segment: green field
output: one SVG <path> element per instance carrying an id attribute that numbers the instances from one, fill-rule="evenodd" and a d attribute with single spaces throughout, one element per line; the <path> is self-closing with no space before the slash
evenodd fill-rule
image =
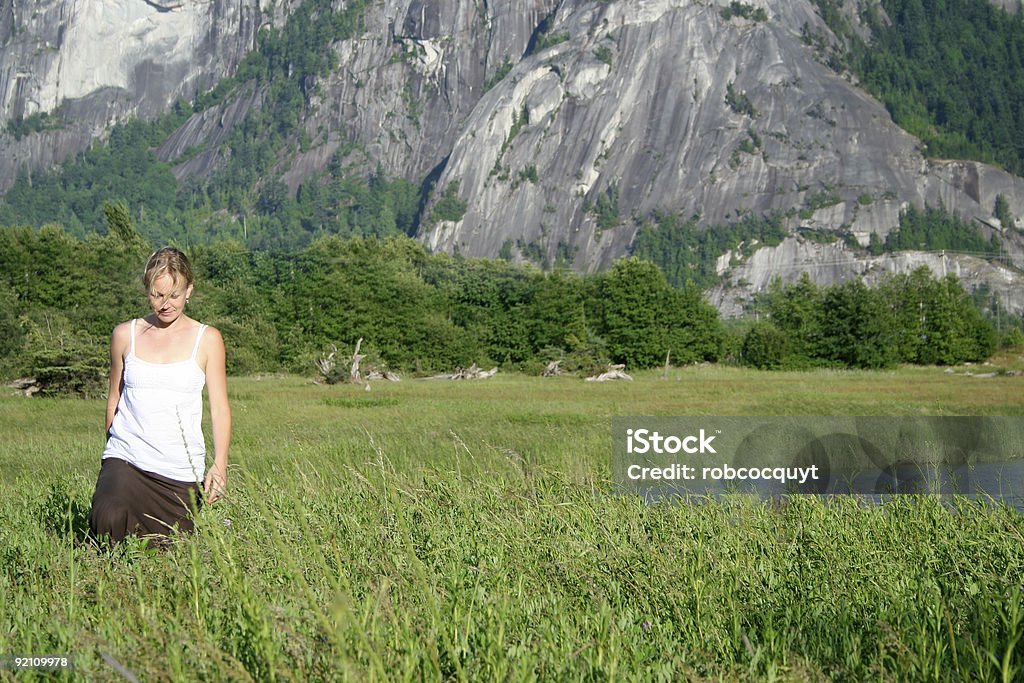
<path id="1" fill-rule="evenodd" d="M 630 382 L 587 383 L 575 378 L 544 379 L 504 374 L 482 381 L 428 381 L 322 386 L 298 377 L 230 379 L 234 429 L 229 497 L 199 513 L 197 534 L 179 539 L 166 551 L 147 550 L 139 541 L 105 552 L 85 538 L 90 500 L 102 447 L 102 401 L 0 397 L 0 654 L 74 654 L 76 669 L 57 678 L 167 680 L 804 680 L 1021 680 L 1024 665 L 1024 517 L 1012 508 L 905 498 L 881 506 L 798 498 L 784 505 L 741 503 L 650 504 L 614 492 L 609 473 L 611 416 L 625 415 L 1024 415 L 1024 377 L 976 378 L 924 366 L 887 372 L 847 371 L 767 373 L 710 365 L 641 374 Z M 49 680 L 51 672 L 0 671 L 0 679 Z"/>

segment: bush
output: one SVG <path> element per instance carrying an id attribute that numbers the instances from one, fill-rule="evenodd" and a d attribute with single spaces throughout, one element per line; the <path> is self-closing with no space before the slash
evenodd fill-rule
<path id="1" fill-rule="evenodd" d="M 31 350 L 30 361 L 31 373 L 40 389 L 39 394 L 45 396 L 76 396 L 84 398 L 95 398 L 103 396 L 106 392 L 109 361 L 105 342 L 71 326 L 67 319 L 59 314 L 44 313 L 42 321 L 27 319 L 26 324 L 28 331 L 26 338 L 26 347 Z"/>
<path id="2" fill-rule="evenodd" d="M 741 355 L 743 364 L 760 369 L 778 369 L 783 367 L 789 350 L 789 341 L 787 335 L 770 322 L 757 322 L 747 333 L 743 341 Z"/>
<path id="3" fill-rule="evenodd" d="M 1014 348 L 1024 346 L 1024 333 L 1020 328 L 1014 327 L 1004 333 L 1000 344 L 1001 348 Z"/>

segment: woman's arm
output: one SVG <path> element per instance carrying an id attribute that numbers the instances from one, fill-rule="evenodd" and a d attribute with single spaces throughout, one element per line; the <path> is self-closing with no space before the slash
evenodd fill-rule
<path id="1" fill-rule="evenodd" d="M 109 438 L 109 433 L 117 407 L 123 386 L 124 357 L 127 350 L 130 338 L 130 329 L 131 321 L 117 325 L 114 329 L 111 337 L 110 350 L 110 366 L 108 392 L 105 423 L 105 438 Z"/>
<path id="2" fill-rule="evenodd" d="M 204 480 L 204 491 L 209 501 L 213 502 L 220 498 L 226 488 L 228 457 L 231 435 L 231 416 L 227 392 L 225 350 L 222 336 L 218 330 L 210 327 L 202 339 L 206 358 L 205 363 L 206 384 L 209 399 L 214 445 L 214 461 Z"/>

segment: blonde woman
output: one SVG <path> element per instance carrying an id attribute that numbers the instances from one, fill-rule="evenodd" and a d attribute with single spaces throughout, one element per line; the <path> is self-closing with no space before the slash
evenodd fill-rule
<path id="1" fill-rule="evenodd" d="M 201 503 L 202 493 L 210 503 L 223 496 L 227 482 L 228 452 L 231 434 L 231 417 L 227 394 L 224 344 L 220 332 L 189 317 L 185 311 L 193 290 L 193 271 L 187 258 L 179 249 L 168 247 L 156 251 L 147 262 L 143 281 L 152 311 L 148 316 L 118 324 L 111 337 L 109 391 L 106 412 L 106 444 L 92 504 L 91 525 L 93 535 L 119 542 L 131 534 L 166 536 L 174 527 L 184 532 L 193 530 L 192 516 Z M 206 471 L 206 446 L 201 426 L 203 385 L 207 388 L 212 425 L 214 454 L 212 466 Z"/>

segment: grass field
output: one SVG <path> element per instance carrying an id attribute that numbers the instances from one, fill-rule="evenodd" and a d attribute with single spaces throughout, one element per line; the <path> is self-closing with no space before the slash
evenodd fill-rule
<path id="1" fill-rule="evenodd" d="M 611 416 L 623 415 L 1024 415 L 1024 377 L 981 378 L 924 367 L 881 372 L 762 373 L 719 366 L 703 366 L 639 375 L 634 382 L 600 383 L 503 375 L 477 382 L 413 381 L 374 384 L 370 392 L 354 386 L 318 386 L 296 377 L 230 380 L 234 433 L 229 497 L 200 511 L 196 534 L 178 539 L 168 551 L 153 551 L 136 541 L 106 552 L 86 538 L 89 505 L 102 447 L 103 402 L 0 397 L 0 654 L 74 654 L 75 669 L 55 677 L 95 680 L 533 680 L 1021 680 L 1024 663 L 1024 517 L 1012 508 L 961 503 L 953 507 L 908 497 L 878 507 L 801 498 L 782 506 L 750 503 L 654 504 L 614 493 L 609 472 Z M 48 681 L 53 672 L 0 670 L 0 677 Z"/>

